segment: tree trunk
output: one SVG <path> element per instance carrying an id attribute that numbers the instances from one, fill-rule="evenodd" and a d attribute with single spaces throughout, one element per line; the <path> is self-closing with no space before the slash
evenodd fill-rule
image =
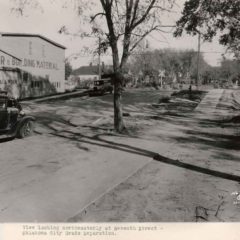
<path id="1" fill-rule="evenodd" d="M 114 106 L 114 128 L 117 132 L 122 133 L 125 128 L 123 120 L 122 111 L 121 97 L 122 93 L 122 85 L 123 77 L 122 70 L 120 66 L 118 51 L 117 45 L 117 41 L 112 41 L 112 46 L 111 44 L 112 50 L 113 63 L 114 75 L 114 100 L 113 98 Z"/>
<path id="2" fill-rule="evenodd" d="M 125 128 L 124 121 L 123 123 L 122 106 L 121 102 L 122 90 L 122 75 L 121 73 L 117 73 L 115 74 L 114 85 L 114 127 L 117 132 L 122 133 Z"/>

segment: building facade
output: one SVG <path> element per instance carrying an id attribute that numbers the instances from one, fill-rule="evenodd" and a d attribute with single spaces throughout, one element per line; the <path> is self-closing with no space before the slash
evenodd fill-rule
<path id="1" fill-rule="evenodd" d="M 64 82 L 65 78 L 65 47 L 40 35 L 33 34 L 7 33 L 0 33 L 0 89 L 9 91 L 9 94 L 17 98 L 22 98 L 42 96 L 65 91 L 65 86 Z"/>

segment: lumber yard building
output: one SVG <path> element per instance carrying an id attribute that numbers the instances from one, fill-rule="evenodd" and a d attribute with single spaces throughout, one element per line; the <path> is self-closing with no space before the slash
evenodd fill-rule
<path id="1" fill-rule="evenodd" d="M 16 98 L 23 98 L 43 96 L 66 91 L 64 82 L 65 78 L 65 47 L 43 36 L 37 34 L 9 33 L 0 33 L 0 89 L 8 91 L 9 94 Z"/>

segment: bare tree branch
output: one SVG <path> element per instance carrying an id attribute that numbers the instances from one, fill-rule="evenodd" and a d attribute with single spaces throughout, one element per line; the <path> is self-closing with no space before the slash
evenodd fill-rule
<path id="1" fill-rule="evenodd" d="M 147 10 L 146 11 L 138 21 L 134 23 L 133 24 L 131 27 L 133 29 L 137 27 L 139 25 L 145 20 L 149 13 L 152 9 L 152 8 L 154 5 L 156 1 L 157 0 L 152 0 L 148 7 L 147 6 Z"/>
<path id="2" fill-rule="evenodd" d="M 133 14 L 132 18 L 131 25 L 133 25 L 135 20 L 136 20 L 137 11 L 139 2 L 139 0 L 136 0 L 134 6 Z"/>
<path id="3" fill-rule="evenodd" d="M 138 45 L 147 35 L 157 29 L 154 27 L 148 31 L 145 32 L 133 45 L 130 49 L 129 52 L 132 52 Z"/>
<path id="4" fill-rule="evenodd" d="M 98 13 L 91 17 L 91 19 L 90 23 L 94 21 L 97 16 L 104 16 L 106 14 L 102 12 L 101 12 L 99 13 Z"/>

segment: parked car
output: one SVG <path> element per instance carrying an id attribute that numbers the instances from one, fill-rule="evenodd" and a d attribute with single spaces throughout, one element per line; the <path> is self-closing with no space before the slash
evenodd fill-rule
<path id="1" fill-rule="evenodd" d="M 26 115 L 22 108 L 22 107 L 19 102 L 15 99 L 8 96 L 6 92 L 0 91 L 0 138 L 16 137 L 23 138 L 28 136 L 32 134 L 34 129 L 34 124 L 35 118 L 31 116 Z"/>
<path id="2" fill-rule="evenodd" d="M 113 88 L 111 79 L 100 79 L 102 80 L 98 80 L 94 81 L 94 85 L 92 89 L 89 91 L 89 95 L 91 96 L 96 95 L 104 95 L 106 93 L 111 93 L 113 92 Z"/>

